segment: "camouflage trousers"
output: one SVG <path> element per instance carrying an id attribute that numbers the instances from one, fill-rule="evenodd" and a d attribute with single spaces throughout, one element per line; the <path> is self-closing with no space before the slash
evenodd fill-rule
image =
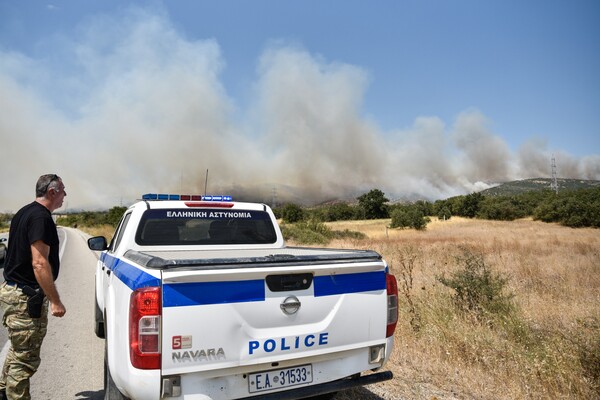
<path id="1" fill-rule="evenodd" d="M 14 400 L 30 400 L 30 378 L 37 370 L 41 362 L 40 353 L 42 342 L 47 332 L 48 314 L 48 300 L 45 299 L 40 318 L 30 318 L 27 309 L 27 296 L 19 288 L 2 283 L 0 287 L 0 306 L 3 312 L 3 325 L 7 328 L 10 345 L 2 371 L 0 379 L 0 390 L 6 390 L 7 399 Z"/>

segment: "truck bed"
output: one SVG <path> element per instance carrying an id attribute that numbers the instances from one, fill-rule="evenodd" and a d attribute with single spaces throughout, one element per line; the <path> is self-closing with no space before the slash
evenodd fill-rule
<path id="1" fill-rule="evenodd" d="M 125 253 L 125 257 L 132 261 L 149 268 L 158 269 L 166 269 L 192 267 L 203 268 L 216 268 L 222 269 L 243 267 L 248 268 L 250 263 L 252 267 L 260 268 L 268 266 L 282 266 L 288 264 L 293 264 L 299 266 L 308 264 L 323 263 L 331 264 L 342 263 L 369 262 L 381 260 L 381 256 L 376 252 L 369 250 L 353 250 L 295 247 L 287 247 L 279 249 L 241 249 L 233 251 L 231 249 L 219 250 L 143 251 L 130 250 Z"/>

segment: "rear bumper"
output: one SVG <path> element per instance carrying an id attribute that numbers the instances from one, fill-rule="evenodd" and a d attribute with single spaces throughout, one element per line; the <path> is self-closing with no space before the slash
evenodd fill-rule
<path id="1" fill-rule="evenodd" d="M 335 392 L 354 387 L 368 385 L 392 379 L 394 374 L 390 371 L 386 371 L 363 376 L 351 377 L 321 384 L 269 394 L 265 394 L 244 398 L 246 400 L 291 400 Z"/>

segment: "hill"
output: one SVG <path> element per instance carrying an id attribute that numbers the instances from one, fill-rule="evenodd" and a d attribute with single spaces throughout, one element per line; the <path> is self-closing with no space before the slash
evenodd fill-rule
<path id="1" fill-rule="evenodd" d="M 481 191 L 481 194 L 488 196 L 507 196 L 516 195 L 531 191 L 536 191 L 549 190 L 551 186 L 552 178 L 533 178 L 503 183 L 503 184 Z M 565 190 L 570 190 L 587 189 L 600 186 L 600 181 L 594 180 L 568 179 L 557 179 L 559 192 Z"/>

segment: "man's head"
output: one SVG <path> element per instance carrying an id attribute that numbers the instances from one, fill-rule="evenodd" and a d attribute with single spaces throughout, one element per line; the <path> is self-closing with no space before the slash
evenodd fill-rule
<path id="1" fill-rule="evenodd" d="M 51 211 L 54 211 L 62 206 L 64 197 L 67 195 L 61 178 L 55 174 L 47 174 L 41 176 L 38 180 L 36 186 L 36 196 L 37 200 Z"/>

